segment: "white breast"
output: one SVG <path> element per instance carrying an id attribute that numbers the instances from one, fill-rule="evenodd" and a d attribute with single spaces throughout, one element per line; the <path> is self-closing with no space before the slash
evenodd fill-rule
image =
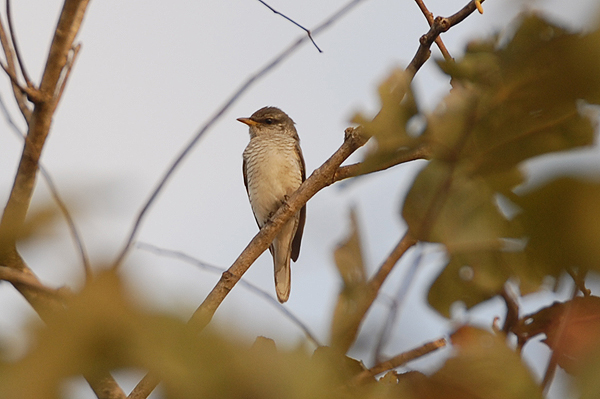
<path id="1" fill-rule="evenodd" d="M 244 158 L 246 166 L 246 175 L 250 200 L 253 211 L 260 226 L 262 226 L 279 207 L 286 197 L 291 195 L 302 183 L 302 166 L 295 149 L 296 143 L 292 138 L 285 138 L 275 139 L 271 137 L 267 139 L 255 137 L 251 140 L 244 152 Z"/>

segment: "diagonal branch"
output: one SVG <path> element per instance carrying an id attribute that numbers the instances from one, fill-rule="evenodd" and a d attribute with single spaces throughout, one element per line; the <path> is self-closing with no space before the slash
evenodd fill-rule
<path id="1" fill-rule="evenodd" d="M 53 113 L 56 107 L 55 94 L 61 73 L 67 62 L 68 54 L 73 44 L 73 40 L 79 29 L 89 0 L 66 0 L 55 33 L 39 90 L 41 100 L 37 102 L 31 116 L 28 134 L 11 193 L 0 222 L 0 260 L 5 260 L 14 250 L 14 232 L 19 230 L 24 221 L 34 189 L 40 156 L 46 139 L 50 129 Z"/>
<path id="2" fill-rule="evenodd" d="M 365 370 L 356 376 L 351 380 L 350 385 L 359 385 L 368 381 L 377 375 L 387 371 L 401 366 L 411 361 L 421 357 L 446 346 L 448 342 L 443 338 L 442 338 L 426 343 L 418 347 L 398 355 L 390 359 L 380 363 L 367 370 Z"/>
<path id="3" fill-rule="evenodd" d="M 413 77 L 421 67 L 429 58 L 431 53 L 430 48 L 440 34 L 445 32 L 461 22 L 477 9 L 477 3 L 483 3 L 484 0 L 471 0 L 469 3 L 456 13 L 449 17 L 437 17 L 434 19 L 429 31 L 420 38 L 420 45 L 416 53 L 406 69 Z"/>
<path id="4" fill-rule="evenodd" d="M 314 40 L 312 36 L 311 31 L 301 25 L 284 14 L 276 10 L 272 7 L 262 0 L 258 0 L 258 1 L 269 9 L 274 13 L 280 16 L 289 21 L 306 32 L 309 38 L 313 44 L 319 52 L 320 53 L 322 53 L 322 51 L 318 46 Z"/>
<path id="5" fill-rule="evenodd" d="M 27 101 L 26 91 L 19 83 L 17 78 L 14 51 L 0 18 L 0 45 L 1 43 L 8 65 L 0 64 L 2 68 L 10 78 L 14 96 L 18 106 L 26 122 L 29 123 L 32 112 Z"/>
<path id="6" fill-rule="evenodd" d="M 67 207 L 65 202 L 60 195 L 56 186 L 49 172 L 44 168 L 42 164 L 39 164 L 40 173 L 41 173 L 48 186 L 52 197 L 56 203 L 64 217 L 76 247 L 80 255 L 85 274 L 88 281 L 92 276 L 92 272 L 89 258 L 79 231 L 72 216 Z M 14 133 L 20 138 L 27 141 L 27 137 L 23 134 L 13 120 L 8 111 L 0 95 L 0 107 L 8 124 L 10 125 Z"/>
<path id="7" fill-rule="evenodd" d="M 25 67 L 25 64 L 20 52 L 17 41 L 13 25 L 13 21 L 11 9 L 11 0 L 6 0 L 6 11 L 9 30 L 10 35 L 14 50 L 20 69 L 22 75 L 25 81 L 28 88 L 35 88 L 29 76 Z"/>
<path id="8" fill-rule="evenodd" d="M 422 0 L 415 0 L 422 13 L 423 13 L 430 27 L 434 25 L 434 17 L 432 13 L 428 9 Z M 445 60 L 449 61 L 453 59 L 449 53 L 447 49 L 440 36 L 435 38 L 435 42 L 443 56 Z"/>

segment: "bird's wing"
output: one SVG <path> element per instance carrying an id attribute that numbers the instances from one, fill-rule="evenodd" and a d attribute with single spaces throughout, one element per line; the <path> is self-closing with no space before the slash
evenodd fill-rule
<path id="1" fill-rule="evenodd" d="M 294 237 L 292 243 L 292 252 L 291 257 L 294 262 L 298 259 L 300 251 L 301 242 L 306 216 L 306 205 L 301 208 L 299 218 L 297 229 Z M 299 143 L 297 143 L 296 147 L 300 160 L 301 160 L 302 182 L 304 182 L 306 178 L 306 170 L 305 163 Z"/>

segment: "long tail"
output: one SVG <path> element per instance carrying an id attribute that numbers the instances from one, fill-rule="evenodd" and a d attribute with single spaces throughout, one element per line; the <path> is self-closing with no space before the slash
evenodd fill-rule
<path id="1" fill-rule="evenodd" d="M 273 242 L 274 275 L 276 292 L 279 301 L 283 303 L 287 301 L 289 297 L 291 288 L 291 274 L 290 261 L 292 248 L 292 241 L 296 231 L 298 223 L 298 218 L 293 216 L 286 224 Z"/>

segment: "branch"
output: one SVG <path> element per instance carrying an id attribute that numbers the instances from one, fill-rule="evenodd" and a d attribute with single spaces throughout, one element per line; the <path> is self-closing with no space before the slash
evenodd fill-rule
<path id="1" fill-rule="evenodd" d="M 430 48 L 433 43 L 440 34 L 447 31 L 452 27 L 460 23 L 473 12 L 478 9 L 476 3 L 483 3 L 484 0 L 471 0 L 468 4 L 455 14 L 447 18 L 441 17 L 437 17 L 434 19 L 430 29 L 427 33 L 420 38 L 420 45 L 415 55 L 409 64 L 406 69 L 410 74 L 413 77 L 416 73 L 428 59 L 431 53 Z"/>
<path id="2" fill-rule="evenodd" d="M 424 15 L 430 27 L 432 27 L 434 23 L 434 18 L 432 13 L 427 8 L 422 0 L 415 0 L 420 9 Z M 435 38 L 435 42 L 442 54 L 444 58 L 448 61 L 453 60 L 447 49 L 440 36 Z"/>
<path id="3" fill-rule="evenodd" d="M 307 38 L 307 36 L 303 36 L 294 42 L 268 63 L 254 74 L 249 77 L 199 130 L 172 163 L 158 183 L 143 206 L 135 219 L 127 239 L 124 245 L 113 264 L 114 269 L 118 268 L 123 261 L 130 249 L 141 225 L 148 211 L 168 181 L 184 159 L 191 151 L 202 137 L 223 115 L 238 99 L 247 90 L 257 81 L 268 73 L 276 66 L 293 54 Z M 313 34 L 316 35 L 330 27 L 335 22 L 361 2 L 362 0 L 352 0 L 319 25 L 313 30 Z"/>
<path id="4" fill-rule="evenodd" d="M 25 81 L 28 88 L 33 88 L 34 86 L 31 81 L 27 72 L 24 61 L 21 56 L 14 31 L 12 15 L 11 10 L 11 0 L 6 0 L 6 10 L 9 32 L 11 36 L 11 40 L 13 45 L 15 54 L 20 67 L 21 73 Z"/>
<path id="5" fill-rule="evenodd" d="M 315 336 L 303 322 L 284 306 L 273 296 L 266 291 L 251 283 L 243 279 L 238 282 L 249 290 L 265 299 L 280 311 L 303 331 L 308 339 L 317 347 L 322 346 Z M 151 244 L 141 243 L 138 242 L 136 246 L 141 249 L 147 251 L 163 256 L 180 260 L 199 267 L 207 271 L 220 274 L 224 272 L 224 268 L 219 267 L 208 264 L 199 260 L 180 251 L 169 250 L 157 247 Z"/>
<path id="6" fill-rule="evenodd" d="M 340 167 L 334 177 L 335 181 L 338 181 L 353 177 L 359 176 L 385 170 L 394 166 L 416 160 L 421 159 L 429 159 L 431 155 L 431 149 L 429 145 L 425 144 L 422 144 L 417 147 L 398 152 L 397 156 L 392 159 L 387 163 L 378 165 L 376 168 L 369 169 L 365 169 L 362 162 L 357 163 Z"/>
<path id="7" fill-rule="evenodd" d="M 446 346 L 447 342 L 444 338 L 441 338 L 418 347 L 398 355 L 388 360 L 378 364 L 373 367 L 358 374 L 351 380 L 350 385 L 357 386 L 370 380 L 377 375 L 387 371 L 401 366 L 409 362 Z"/>
<path id="8" fill-rule="evenodd" d="M 19 83 L 16 74 L 16 69 L 14 51 L 5 30 L 0 18 L 0 40 L 7 62 L 6 66 L 0 63 L 1 67 L 10 78 L 14 96 L 18 106 L 26 122 L 29 123 L 32 112 L 28 105 L 26 91 Z"/>
<path id="9" fill-rule="evenodd" d="M 406 251 L 418 242 L 407 231 L 395 247 L 384 261 L 375 275 L 371 278 L 367 284 L 364 298 L 361 302 L 356 304 L 356 309 L 350 316 L 345 319 L 345 323 L 346 339 L 337 341 L 336 346 L 333 348 L 340 353 L 346 353 L 354 342 L 358 333 L 358 331 L 367 312 L 377 297 L 383 284 L 393 268 Z"/>
<path id="10" fill-rule="evenodd" d="M 319 52 L 320 53 L 322 53 L 322 50 L 318 47 L 316 43 L 313 39 L 310 30 L 307 29 L 287 16 L 276 10 L 272 7 L 262 0 L 258 0 L 258 1 L 269 9 L 276 14 L 279 15 L 285 19 L 289 21 L 306 32 L 309 38 L 313 44 Z"/>
<path id="11" fill-rule="evenodd" d="M 51 176 L 40 162 L 39 168 L 44 180 L 47 184 L 53 199 L 56 203 L 64 217 L 77 249 L 80 255 L 86 276 L 88 280 L 92 277 L 92 271 L 88 256 L 80 234 L 76 226 L 75 222 L 68 209 L 65 203 L 61 197 L 55 184 Z M 0 108 L 2 111 L 7 122 L 17 136 L 23 140 L 27 140 L 26 136 L 21 132 L 11 117 L 7 109 L 1 96 L 0 97 Z"/>
<path id="12" fill-rule="evenodd" d="M 56 97 L 54 96 L 61 73 L 67 63 L 68 55 L 80 26 L 89 0 L 65 0 L 63 8 L 54 37 L 40 86 L 40 101 L 36 103 L 30 121 L 29 130 L 15 180 L 6 206 L 0 222 L 0 261 L 5 261 L 15 249 L 14 232 L 19 230 L 23 223 L 30 203 L 35 183 L 39 160 L 46 139 L 50 129 L 53 113 L 56 107 Z"/>

